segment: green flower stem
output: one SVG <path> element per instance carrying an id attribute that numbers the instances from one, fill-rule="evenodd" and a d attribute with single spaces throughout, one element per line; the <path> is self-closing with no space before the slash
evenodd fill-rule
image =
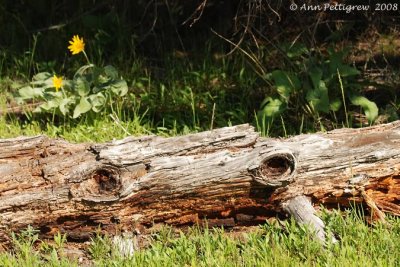
<path id="1" fill-rule="evenodd" d="M 91 65 L 91 63 L 85 51 L 84 50 L 82 51 L 88 63 L 88 65 Z"/>
<path id="2" fill-rule="evenodd" d="M 60 88 L 62 92 L 64 98 L 66 98 L 66 96 L 65 92 L 63 88 L 63 86 L 60 87 L 62 88 Z"/>

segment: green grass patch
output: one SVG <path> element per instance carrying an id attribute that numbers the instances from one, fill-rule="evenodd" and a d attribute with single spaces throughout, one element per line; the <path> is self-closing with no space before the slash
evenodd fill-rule
<path id="1" fill-rule="evenodd" d="M 266 223 L 254 231 L 237 235 L 230 234 L 228 230 L 220 229 L 201 229 L 197 227 L 193 227 L 184 232 L 177 233 L 170 228 L 165 227 L 153 235 L 149 247 L 137 251 L 130 257 L 121 256 L 109 237 L 96 235 L 87 249 L 94 266 L 400 266 L 400 245 L 398 241 L 400 237 L 400 218 L 388 218 L 389 225 L 378 224 L 371 226 L 367 226 L 364 221 L 354 210 L 350 212 L 324 212 L 324 220 L 328 228 L 339 237 L 339 242 L 335 244 L 328 244 L 325 248 L 313 239 L 313 233 L 309 231 L 307 227 L 299 226 L 292 220 L 285 221 L 281 225 L 273 223 Z M 51 244 L 38 240 L 37 235 L 31 228 L 13 238 L 14 250 L 0 254 L 0 266 L 78 266 L 77 262 L 63 257 L 63 248 L 65 240 L 63 236 L 57 235 Z"/>

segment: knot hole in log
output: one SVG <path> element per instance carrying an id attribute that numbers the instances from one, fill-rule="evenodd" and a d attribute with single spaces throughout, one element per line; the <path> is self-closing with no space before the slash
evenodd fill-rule
<path id="1" fill-rule="evenodd" d="M 121 186 L 120 176 L 118 170 L 110 167 L 100 167 L 93 171 L 87 176 L 85 180 L 72 186 L 70 190 L 72 196 L 77 200 L 81 199 L 87 202 L 95 202 L 99 203 L 104 202 L 117 201 L 119 197 Z"/>
<path id="2" fill-rule="evenodd" d="M 281 187 L 286 185 L 293 181 L 293 179 L 296 167 L 296 159 L 294 155 L 290 152 L 281 152 L 275 152 L 269 155 L 262 159 L 260 165 L 252 171 L 253 175 L 255 181 L 264 185 L 272 187 Z"/>
<path id="3" fill-rule="evenodd" d="M 101 169 L 102 170 L 98 170 L 93 173 L 92 177 L 97 183 L 99 188 L 99 192 L 101 193 L 106 192 L 112 192 L 116 190 L 119 184 L 117 180 L 114 176 L 110 171 Z"/>

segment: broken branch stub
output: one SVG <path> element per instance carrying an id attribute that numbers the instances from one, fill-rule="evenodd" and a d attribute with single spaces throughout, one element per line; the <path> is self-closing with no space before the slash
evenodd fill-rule
<path id="1" fill-rule="evenodd" d="M 326 237 L 325 226 L 322 220 L 316 215 L 316 211 L 312 205 L 311 201 L 302 195 L 293 198 L 283 203 L 282 204 L 284 210 L 290 215 L 300 224 L 309 226 L 311 230 L 315 232 L 315 236 L 320 243 L 324 245 L 326 244 Z M 331 235 L 331 242 L 336 243 L 337 241 L 333 235 Z"/>
<path id="2" fill-rule="evenodd" d="M 389 124 L 360 129 L 343 129 L 330 132 L 296 136 L 285 139 L 261 138 L 250 125 L 242 125 L 171 138 L 164 138 L 155 136 L 131 137 L 103 144 L 74 144 L 58 139 L 50 139 L 44 136 L 14 138 L 0 140 L 0 241 L 5 241 L 11 231 L 18 231 L 30 225 L 39 229 L 43 237 L 51 237 L 58 231 L 68 234 L 70 239 L 80 241 L 88 239 L 98 228 L 105 232 L 114 233 L 118 230 L 146 229 L 157 223 L 166 223 L 179 226 L 195 224 L 206 218 L 210 226 L 217 225 L 233 226 L 258 224 L 284 210 L 281 204 L 302 195 L 310 198 L 314 204 L 330 207 L 345 206 L 355 203 L 366 203 L 380 211 L 400 216 L 400 121 Z"/>

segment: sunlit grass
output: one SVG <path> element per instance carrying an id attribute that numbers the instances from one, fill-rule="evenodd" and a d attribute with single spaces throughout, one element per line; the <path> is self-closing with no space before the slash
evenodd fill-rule
<path id="1" fill-rule="evenodd" d="M 166 226 L 153 235 L 149 247 L 137 251 L 130 257 L 123 256 L 119 253 L 109 237 L 99 235 L 95 236 L 87 249 L 94 266 L 265 266 L 400 266 L 400 218 L 388 218 L 388 225 L 380 224 L 373 226 L 368 226 L 365 222 L 355 211 L 345 212 L 325 213 L 323 217 L 329 229 L 338 236 L 339 242 L 335 244 L 328 244 L 325 248 L 313 239 L 313 234 L 305 227 L 299 227 L 292 219 L 282 223 L 283 227 L 273 223 L 267 223 L 250 232 L 232 235 L 229 230 L 217 229 L 201 229 L 197 227 L 190 228 L 184 232 L 177 232 Z M 52 245 L 42 243 L 38 246 L 37 235 L 31 228 L 14 238 L 14 250 L 9 252 L 0 254 L 0 266 L 69 266 L 76 266 L 78 262 L 69 260 L 62 256 L 63 244 L 62 236 L 56 236 Z"/>
<path id="2" fill-rule="evenodd" d="M 136 136 L 152 134 L 149 130 L 150 126 L 140 124 L 140 122 L 136 120 L 128 121 L 119 121 L 117 117 L 115 121 L 111 116 L 109 117 L 99 118 L 93 121 L 89 124 L 81 123 L 55 125 L 51 123 L 41 123 L 37 121 L 27 122 L 22 122 L 16 119 L 7 121 L 5 117 L 0 117 L 0 138 L 10 138 L 23 135 L 28 136 L 40 135 L 43 134 L 53 138 L 60 137 L 72 142 L 103 142 L 115 139 L 121 139 L 130 135 Z"/>

